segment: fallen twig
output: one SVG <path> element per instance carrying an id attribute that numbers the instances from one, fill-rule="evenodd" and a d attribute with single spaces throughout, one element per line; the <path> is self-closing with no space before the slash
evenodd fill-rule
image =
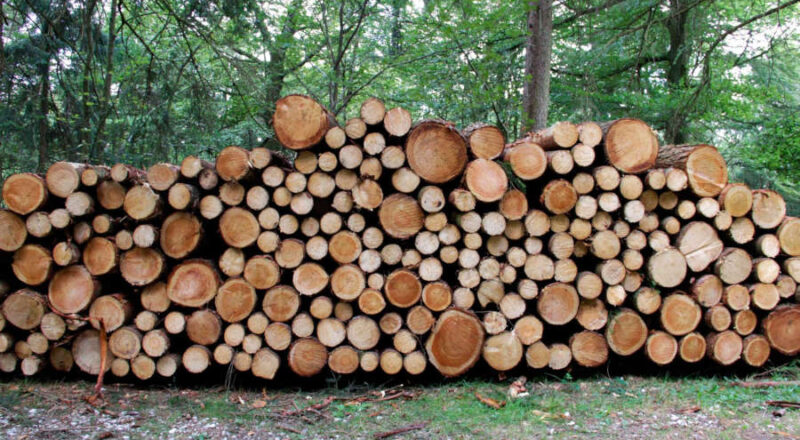
<path id="1" fill-rule="evenodd" d="M 376 433 L 374 436 L 375 439 L 382 439 L 399 434 L 411 431 L 416 430 L 422 429 L 427 426 L 429 422 L 423 422 L 414 424 L 403 427 L 388 431 Z"/>
<path id="2" fill-rule="evenodd" d="M 506 401 L 498 401 L 494 399 L 482 396 L 482 395 L 476 392 L 475 395 L 478 400 L 488 406 L 495 409 L 500 409 L 506 405 Z"/>
<path id="3" fill-rule="evenodd" d="M 800 381 L 744 381 L 740 382 L 733 382 L 733 385 L 741 387 L 750 388 L 764 388 L 768 387 L 789 386 L 800 386 Z"/>
<path id="4" fill-rule="evenodd" d="M 800 402 L 782 401 L 768 401 L 766 402 L 769 406 L 773 406 L 785 408 L 800 408 Z"/>

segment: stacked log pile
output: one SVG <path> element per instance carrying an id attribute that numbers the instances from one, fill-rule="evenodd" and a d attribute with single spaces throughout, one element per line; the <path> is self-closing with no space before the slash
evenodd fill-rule
<path id="1" fill-rule="evenodd" d="M 433 368 L 446 377 L 459 376 L 481 361 L 493 370 L 593 368 L 640 353 L 657 365 L 706 362 L 763 366 L 773 354 L 793 356 L 800 352 L 800 307 L 796 304 L 800 279 L 800 219 L 788 217 L 780 194 L 728 182 L 726 162 L 710 145 L 659 145 L 653 132 L 642 120 L 622 119 L 603 124 L 562 122 L 508 144 L 499 128 L 477 123 L 460 131 L 448 121 L 426 120 L 413 124 L 409 112 L 372 98 L 363 103 L 360 116 L 339 126 L 323 107 L 308 97 L 292 94 L 278 101 L 273 123 L 277 140 L 298 155 L 291 162 L 265 149 L 223 148 L 213 164 L 190 155 L 179 164 L 158 163 L 143 171 L 123 164 L 105 166 L 58 162 L 44 176 L 28 173 L 10 176 L 1 188 L 5 209 L 0 210 L 0 303 L 0 371 L 34 375 L 45 369 L 148 378 L 206 371 L 216 363 L 269 380 L 286 371 L 305 378 L 328 370 L 347 375 L 357 371 L 417 375 Z"/>

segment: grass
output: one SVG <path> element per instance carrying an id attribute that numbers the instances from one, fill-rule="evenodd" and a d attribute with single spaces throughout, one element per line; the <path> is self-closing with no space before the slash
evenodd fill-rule
<path id="1" fill-rule="evenodd" d="M 723 439 L 800 438 L 800 410 L 771 408 L 765 402 L 771 400 L 800 401 L 800 388 L 789 385 L 761 388 L 748 388 L 735 385 L 737 378 L 719 377 L 624 376 L 611 378 L 599 376 L 574 379 L 568 375 L 562 378 L 532 378 L 528 385 L 529 397 L 511 399 L 505 394 L 512 379 L 502 381 L 482 378 L 403 387 L 414 394 L 416 398 L 354 404 L 346 400 L 367 395 L 378 387 L 355 384 L 310 390 L 287 389 L 227 390 L 220 388 L 182 388 L 140 389 L 123 385 L 109 385 L 106 394 L 107 403 L 102 412 L 92 409 L 79 399 L 91 388 L 87 382 L 45 383 L 26 380 L 13 380 L 0 385 L 0 416 L 8 417 L 33 438 L 50 438 L 34 431 L 45 416 L 41 411 L 30 416 L 24 409 L 37 408 L 45 410 L 52 404 L 40 396 L 57 396 L 68 403 L 69 411 L 87 414 L 84 429 L 100 428 L 113 419 L 133 414 L 133 439 L 154 437 L 195 439 L 276 437 L 281 438 L 370 438 L 376 433 L 424 422 L 425 428 L 401 434 L 398 438 L 519 438 L 523 437 L 592 438 L 719 438 Z M 794 364 L 775 370 L 766 380 L 795 381 L 800 375 L 800 365 Z M 342 398 L 317 411 L 305 411 L 299 416 L 286 416 L 282 413 L 322 402 L 330 396 Z M 475 393 L 508 403 L 501 409 L 492 409 L 475 398 Z M 5 429 L 0 417 L 0 438 Z"/>

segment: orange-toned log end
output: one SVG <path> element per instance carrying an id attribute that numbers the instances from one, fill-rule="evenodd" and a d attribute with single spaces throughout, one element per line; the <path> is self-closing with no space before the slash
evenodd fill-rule
<path id="1" fill-rule="evenodd" d="M 577 292 L 571 284 L 557 282 L 549 284 L 542 289 L 537 299 L 537 311 L 543 320 L 552 325 L 563 325 L 569 323 L 577 314 L 580 303 L 580 300 Z"/>
<path id="2" fill-rule="evenodd" d="M 689 363 L 694 363 L 698 362 L 704 358 L 706 354 L 706 341 L 702 334 L 696 332 L 692 332 L 681 338 L 679 345 L 679 354 L 682 360 Z"/>
<path id="3" fill-rule="evenodd" d="M 418 277 L 411 271 L 404 269 L 398 269 L 391 273 L 387 278 L 384 287 L 384 293 L 388 301 L 393 305 L 397 307 L 404 308 L 410 307 L 418 302 L 422 294 L 422 286 Z"/>
<path id="4" fill-rule="evenodd" d="M 465 140 L 457 130 L 450 124 L 439 121 L 428 120 L 418 124 L 413 128 L 408 136 L 405 147 L 408 164 L 421 178 L 431 183 L 444 183 L 453 179 L 461 174 L 467 162 L 467 149 Z"/>
<path id="5" fill-rule="evenodd" d="M 84 266 L 78 265 L 73 265 L 60 270 L 55 274 L 50 282 L 48 289 L 48 297 L 50 305 L 53 309 L 63 314 L 70 314 L 77 313 L 87 308 L 93 299 L 98 287 L 88 270 Z"/>
<path id="6" fill-rule="evenodd" d="M 29 286 L 36 286 L 45 282 L 52 273 L 53 263 L 53 259 L 49 250 L 41 245 L 29 244 L 22 247 L 14 253 L 12 264 L 12 269 L 17 279 Z"/>
<path id="7" fill-rule="evenodd" d="M 24 245 L 27 235 L 27 229 L 24 221 L 18 216 L 9 210 L 0 209 L 0 231 L 4 231 L 0 236 L 0 251 L 9 252 L 14 252 Z"/>
<path id="8" fill-rule="evenodd" d="M 644 122 L 638 119 L 628 118 L 623 118 L 604 125 L 604 149 L 609 162 L 622 172 L 634 174 L 644 172 L 652 168 L 655 164 L 659 148 L 657 139 L 651 128 Z"/>
<path id="9" fill-rule="evenodd" d="M 180 264 L 173 269 L 168 278 L 167 289 L 167 293 L 170 300 L 176 304 L 188 307 L 200 307 L 206 304 L 213 299 L 216 294 L 220 281 L 219 276 L 211 263 L 203 260 L 189 260 Z"/>
<path id="10" fill-rule="evenodd" d="M 292 343 L 288 355 L 288 363 L 293 372 L 299 376 L 304 377 L 310 377 L 319 373 L 327 365 L 328 357 L 328 352 L 326 347 L 314 338 L 303 338 Z"/>
<path id="11" fill-rule="evenodd" d="M 508 179 L 506 174 L 502 167 L 497 163 L 491 160 L 483 159 L 479 158 L 470 162 L 467 166 L 465 174 L 465 182 L 467 187 L 478 200 L 485 202 L 493 202 L 501 199 L 508 188 Z"/>
<path id="12" fill-rule="evenodd" d="M 654 331 L 648 338 L 646 342 L 645 351 L 648 358 L 657 365 L 666 365 L 672 362 L 676 357 L 679 348 L 678 343 L 674 336 L 662 331 Z"/>
<path id="13" fill-rule="evenodd" d="M 233 323 L 241 321 L 248 317 L 254 309 L 257 299 L 257 295 L 254 287 L 245 280 L 238 278 L 233 278 L 226 281 L 218 290 L 215 300 L 215 308 L 221 319 L 226 322 Z"/>
<path id="14" fill-rule="evenodd" d="M 702 312 L 700 307 L 695 300 L 687 295 L 680 293 L 674 293 L 663 300 L 661 308 L 660 320 L 663 328 L 669 333 L 675 336 L 683 336 L 695 330 L 699 324 L 702 317 Z"/>
<path id="15" fill-rule="evenodd" d="M 447 377 L 455 377 L 463 374 L 471 368 L 477 361 L 481 354 L 484 341 L 484 330 L 480 320 L 472 313 L 463 309 L 451 308 L 441 314 L 436 322 L 426 343 L 429 362 L 443 375 Z"/>
<path id="16" fill-rule="evenodd" d="M 638 119 L 624 118 L 601 125 L 604 133 L 604 149 L 609 162 L 622 172 L 633 174 L 645 172 L 655 165 L 658 154 L 658 140 L 649 125 Z"/>
<path id="17" fill-rule="evenodd" d="M 563 214 L 567 213 L 573 209 L 577 202 L 578 196 L 576 191 L 571 183 L 563 179 L 557 179 L 549 182 L 542 191 L 541 198 L 541 202 L 552 214 Z"/>
<path id="18" fill-rule="evenodd" d="M 469 125 L 464 131 L 464 135 L 467 139 L 470 151 L 475 158 L 489 159 L 489 160 L 497 158 L 502 153 L 505 146 L 505 138 L 501 130 L 494 126 L 481 123 Z"/>
<path id="19" fill-rule="evenodd" d="M 2 187 L 2 198 L 8 208 L 15 213 L 22 215 L 26 215 L 40 208 L 46 202 L 48 194 L 44 180 L 39 176 L 31 173 L 13 174 L 6 179 Z"/>
<path id="20" fill-rule="evenodd" d="M 707 343 L 707 351 L 708 357 L 721 365 L 725 366 L 730 365 L 740 359 L 743 347 L 742 337 L 732 330 L 728 330 L 720 333 L 712 333 L 706 337 Z"/>
<path id="21" fill-rule="evenodd" d="M 243 148 L 236 146 L 228 146 L 221 151 L 217 156 L 215 166 L 219 178 L 225 181 L 237 181 L 246 177 L 249 173 L 252 167 L 250 159 L 250 152 Z"/>
<path id="22" fill-rule="evenodd" d="M 284 146 L 293 150 L 301 150 L 319 143 L 326 133 L 330 126 L 327 113 L 323 107 L 312 98 L 302 95 L 289 95 L 277 100 L 276 109 L 272 120 L 272 124 L 278 141 Z"/>
<path id="23" fill-rule="evenodd" d="M 416 199 L 407 195 L 401 194 L 393 194 L 384 200 L 378 212 L 379 220 L 384 231 L 394 238 L 403 239 L 409 238 L 421 230 L 424 224 L 424 214 Z"/>
<path id="24" fill-rule="evenodd" d="M 545 151 L 538 144 L 525 140 L 511 144 L 506 150 L 504 154 L 504 160 L 510 164 L 512 170 L 516 176 L 524 180 L 533 180 L 542 176 L 547 169 L 548 161 Z"/>
<path id="25" fill-rule="evenodd" d="M 202 236 L 202 227 L 199 219 L 190 213 L 184 212 L 175 212 L 166 218 L 161 228 L 160 241 L 160 246 L 165 255 L 171 258 L 179 259 L 185 257 L 195 250 L 199 243 Z"/>
<path id="26" fill-rule="evenodd" d="M 572 354 L 572 358 L 580 365 L 584 367 L 594 368 L 605 364 L 608 359 L 609 351 L 608 345 L 606 339 L 602 334 L 592 331 L 585 330 L 575 334 L 571 337 L 569 343 Z"/>
<path id="27" fill-rule="evenodd" d="M 769 341 L 762 335 L 749 335 L 743 340 L 742 359 L 749 365 L 755 367 L 760 367 L 764 365 L 769 358 L 771 351 Z"/>
<path id="28" fill-rule="evenodd" d="M 763 322 L 763 333 L 767 338 L 772 348 L 781 353 L 788 356 L 793 356 L 800 353 L 800 306 L 796 305 L 788 306 L 779 307 L 772 311 Z"/>
<path id="29" fill-rule="evenodd" d="M 610 319 L 607 326 L 605 336 L 610 349 L 617 354 L 623 356 L 627 356 L 631 355 L 640 349 L 645 343 L 648 336 L 648 330 L 646 325 L 638 313 L 630 309 L 623 308 Z"/>
<path id="30" fill-rule="evenodd" d="M 220 219 L 219 223 L 220 233 L 223 239 L 228 245 L 238 248 L 245 248 L 255 243 L 261 231 L 258 221 L 254 215 L 248 210 L 241 208 L 235 207 L 226 210 Z"/>
<path id="31" fill-rule="evenodd" d="M 528 208 L 529 206 L 526 194 L 517 189 L 511 189 L 504 194 L 499 205 L 499 210 L 502 215 L 509 220 L 521 220 L 528 212 Z"/>

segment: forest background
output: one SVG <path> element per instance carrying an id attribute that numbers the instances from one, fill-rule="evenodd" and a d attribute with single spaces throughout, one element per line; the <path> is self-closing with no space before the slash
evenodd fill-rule
<path id="1" fill-rule="evenodd" d="M 177 162 L 190 153 L 209 158 L 226 145 L 278 147 L 269 123 L 276 99 L 292 92 L 311 95 L 333 111 L 340 123 L 358 115 L 359 104 L 370 95 L 411 111 L 415 120 L 434 116 L 452 121 L 462 128 L 478 120 L 499 126 L 511 141 L 526 131 L 559 121 L 608 120 L 626 116 L 644 119 L 658 132 L 661 143 L 710 143 L 720 148 L 728 161 L 732 179 L 779 190 L 787 198 L 790 214 L 800 213 L 800 0 L 438 0 L 225 0 L 217 3 L 200 0 L 0 0 L 0 174 L 44 169 L 57 160 L 112 164 L 122 161 L 142 168 L 157 162 Z"/>

